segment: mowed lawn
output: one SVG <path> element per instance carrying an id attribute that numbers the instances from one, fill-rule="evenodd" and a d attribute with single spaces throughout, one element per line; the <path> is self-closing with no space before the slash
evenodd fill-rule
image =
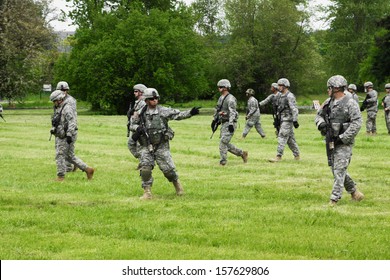
<path id="1" fill-rule="evenodd" d="M 154 170 L 153 201 L 143 201 L 139 199 L 142 194 L 139 172 L 135 170 L 137 162 L 127 150 L 126 116 L 100 116 L 79 112 L 79 133 L 75 153 L 96 170 L 93 181 L 87 181 L 84 173 L 80 171 L 68 174 L 62 183 L 54 181 L 56 175 L 54 139 L 49 143 L 50 118 L 51 110 L 6 110 L 3 114 L 7 122 L 0 121 L 0 259 L 92 259 L 96 260 L 145 259 L 187 260 L 238 259 L 280 259 L 284 260 L 327 259 L 390 259 L 390 137 L 386 130 L 382 111 L 377 115 L 378 135 L 374 137 L 365 136 L 365 123 L 357 137 L 349 172 L 367 198 L 360 203 L 352 202 L 346 192 L 336 208 L 328 207 L 333 178 L 327 163 L 324 142 L 313 121 L 315 112 L 299 115 L 300 126 L 295 132 L 301 151 L 301 161 L 294 161 L 292 153 L 287 146 L 282 163 L 269 163 L 268 159 L 275 156 L 277 143 L 270 115 L 262 115 L 262 123 L 267 136 L 264 140 L 253 129 L 245 140 L 240 139 L 244 124 L 244 115 L 240 114 L 239 128 L 231 142 L 249 152 L 249 161 L 245 165 L 240 158 L 230 154 L 227 166 L 219 167 L 219 131 L 210 139 L 211 110 L 202 110 L 202 114 L 186 120 L 169 122 L 176 136 L 171 143 L 171 150 L 186 196 L 176 197 L 172 184 L 168 182 L 156 166 Z"/>

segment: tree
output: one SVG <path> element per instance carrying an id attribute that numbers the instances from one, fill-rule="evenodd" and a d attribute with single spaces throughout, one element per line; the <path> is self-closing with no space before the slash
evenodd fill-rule
<path id="1" fill-rule="evenodd" d="M 376 23 L 387 13 L 390 11 L 390 4 L 388 0 L 333 0 L 334 4 L 330 8 L 330 13 L 331 23 L 327 38 L 327 52 L 325 58 L 329 65 L 329 74 L 343 74 L 349 81 L 356 83 L 365 81 L 366 77 L 359 77 L 359 64 L 366 58 L 371 45 L 373 41 L 374 34 L 378 27 Z"/>
<path id="2" fill-rule="evenodd" d="M 120 9 L 95 18 L 93 28 L 79 28 L 76 33 L 70 56 L 61 58 L 61 67 L 56 66 L 56 77 L 66 79 L 72 86 L 72 92 L 79 98 L 90 101 L 95 109 L 102 109 L 114 113 L 123 113 L 127 110 L 129 91 L 135 83 L 143 83 L 150 87 L 155 87 L 161 94 L 162 100 L 180 102 L 195 99 L 206 90 L 207 83 L 204 72 L 204 60 L 203 49 L 198 36 L 193 30 L 194 23 L 188 10 L 182 6 L 179 10 L 167 11 L 152 9 L 147 13 L 135 5 L 127 15 Z"/>
<path id="3" fill-rule="evenodd" d="M 40 61 L 42 57 L 41 54 L 49 50 L 53 47 L 54 37 L 45 19 L 48 1 L 18 0 L 3 0 L 0 4 L 0 59 L 1 63 L 0 68 L 0 95 L 10 100 L 22 100 L 29 90 L 36 90 L 42 86 L 42 80 L 43 80 Z"/>

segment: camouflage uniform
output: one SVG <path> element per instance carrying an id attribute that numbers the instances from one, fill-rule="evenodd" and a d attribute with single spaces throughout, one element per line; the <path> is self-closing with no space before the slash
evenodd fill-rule
<path id="1" fill-rule="evenodd" d="M 133 117 L 131 120 L 131 130 L 136 131 L 141 124 L 146 130 L 148 136 L 149 134 L 149 142 L 145 133 L 141 134 L 138 140 L 140 146 L 139 151 L 141 168 L 140 173 L 142 180 L 142 186 L 144 189 L 151 188 L 153 183 L 152 170 L 154 167 L 156 162 L 163 174 L 169 181 L 174 183 L 178 181 L 178 176 L 170 151 L 169 140 L 173 139 L 173 131 L 168 126 L 168 120 L 179 120 L 186 119 L 191 117 L 190 110 L 180 112 L 179 110 L 165 107 L 159 105 L 154 109 L 149 109 L 147 105 L 140 113 L 139 116 Z"/>
<path id="2" fill-rule="evenodd" d="M 348 173 L 347 169 L 351 160 L 354 140 L 362 125 L 362 117 L 358 105 L 355 100 L 351 97 L 344 96 L 343 98 L 336 100 L 329 98 L 327 99 L 318 111 L 315 120 L 317 127 L 329 120 L 330 126 L 333 127 L 340 127 L 339 132 L 335 131 L 335 138 L 338 135 L 342 142 L 334 142 L 334 148 L 331 152 L 331 168 L 334 178 L 333 190 L 330 197 L 331 201 L 337 202 L 342 196 L 343 188 L 345 188 L 348 193 L 353 194 L 356 190 L 356 185 Z"/>
<path id="3" fill-rule="evenodd" d="M 129 129 L 130 127 L 131 119 L 138 116 L 146 104 L 144 100 L 142 98 L 135 101 L 134 106 L 130 106 L 129 110 L 127 114 L 129 122 Z M 129 133 L 128 144 L 128 148 L 131 153 L 135 158 L 139 159 L 140 155 L 138 149 L 139 148 L 137 142 L 132 139 L 132 135 L 135 131 L 130 129 Z"/>
<path id="4" fill-rule="evenodd" d="M 382 101 L 384 109 L 388 109 L 387 110 L 387 111 L 385 110 L 385 119 L 386 125 L 388 132 L 389 135 L 390 133 L 390 92 L 388 92 L 385 96 Z"/>
<path id="5" fill-rule="evenodd" d="M 77 125 L 77 116 L 68 98 L 65 98 L 63 102 L 56 109 L 55 114 L 61 114 L 60 120 L 59 124 L 55 130 L 56 144 L 56 153 L 57 175 L 59 177 L 64 177 L 67 170 L 66 161 L 68 161 L 76 166 L 83 171 L 86 171 L 88 167 L 82 160 L 75 156 L 75 143 L 77 139 L 78 130 Z M 66 137 L 69 136 L 72 138 L 72 142 L 68 145 Z"/>
<path id="6" fill-rule="evenodd" d="M 68 103 L 68 104 L 72 109 L 76 117 L 77 117 L 77 103 L 76 99 L 67 93 L 65 99 Z M 67 172 L 69 172 L 75 170 L 75 168 L 76 167 L 72 166 L 71 162 L 66 159 L 65 160 L 66 164 L 66 168 Z M 56 141 L 57 143 L 57 139 L 56 137 Z"/>
<path id="7" fill-rule="evenodd" d="M 255 97 L 251 96 L 250 96 L 247 103 L 247 112 L 246 119 L 247 119 L 246 123 L 242 136 L 245 138 L 253 126 L 256 130 L 264 139 L 265 135 L 265 134 L 261 126 L 260 117 L 260 110 L 258 101 Z"/>
<path id="8" fill-rule="evenodd" d="M 236 147 L 232 144 L 230 142 L 232 138 L 237 127 L 238 113 L 236 109 L 237 103 L 236 98 L 232 94 L 228 93 L 226 97 L 222 95 L 218 98 L 217 108 L 221 108 L 219 112 L 215 111 L 214 118 L 219 118 L 221 120 L 220 139 L 219 152 L 220 150 L 220 164 L 224 166 L 227 162 L 227 151 L 237 156 L 244 157 L 244 151 Z M 229 130 L 229 125 L 233 125 L 235 131 L 231 132 Z"/>
<path id="9" fill-rule="evenodd" d="M 294 94 L 289 91 L 284 94 L 282 93 L 278 94 L 275 99 L 277 110 L 276 114 L 280 117 L 281 124 L 280 125 L 280 129 L 278 135 L 278 140 L 277 157 L 282 157 L 284 150 L 285 145 L 287 144 L 293 153 L 294 157 L 298 158 L 300 154 L 299 148 L 295 138 L 294 132 L 293 123 L 298 121 L 298 109 L 296 104 L 296 100 Z"/>
<path id="10" fill-rule="evenodd" d="M 367 92 L 367 100 L 366 98 L 367 106 L 367 112 L 366 129 L 367 133 L 371 133 L 375 134 L 376 132 L 376 118 L 378 110 L 378 94 L 376 90 L 371 90 Z"/>

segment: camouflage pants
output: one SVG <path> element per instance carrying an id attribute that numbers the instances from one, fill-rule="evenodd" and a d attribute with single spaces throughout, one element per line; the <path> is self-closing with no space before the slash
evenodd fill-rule
<path id="1" fill-rule="evenodd" d="M 373 111 L 367 111 L 366 131 L 367 132 L 376 132 L 376 120 L 377 112 Z"/>
<path id="2" fill-rule="evenodd" d="M 71 172 L 73 170 L 73 166 L 72 166 L 71 162 L 70 162 L 66 159 L 65 158 L 66 172 Z M 56 137 L 55 139 L 55 143 L 56 149 L 57 151 L 57 143 L 58 141 L 56 140 L 60 138 Z"/>
<path id="3" fill-rule="evenodd" d="M 177 181 L 179 177 L 176 171 L 176 168 L 171 155 L 170 150 L 169 141 L 164 141 L 158 145 L 154 152 L 149 151 L 149 149 L 145 146 L 140 146 L 139 150 L 140 157 L 142 186 L 143 188 L 147 186 L 152 186 L 153 182 L 152 170 L 154 167 L 156 162 L 159 168 L 163 173 L 166 178 L 171 182 L 173 181 Z"/>
<path id="4" fill-rule="evenodd" d="M 265 137 L 265 134 L 261 126 L 260 117 L 261 116 L 253 116 L 249 118 L 248 117 L 244 130 L 242 134 L 243 138 L 244 136 L 245 138 L 253 126 L 256 130 L 262 137 Z"/>
<path id="5" fill-rule="evenodd" d="M 294 156 L 299 156 L 300 154 L 299 148 L 295 138 L 293 126 L 293 122 L 282 122 L 280 128 L 278 136 L 277 156 L 282 156 L 284 151 L 285 145 L 287 144 L 293 153 Z"/>
<path id="6" fill-rule="evenodd" d="M 387 113 L 385 111 L 385 120 L 387 129 L 389 134 L 390 134 L 390 113 L 388 110 Z"/>
<path id="7" fill-rule="evenodd" d="M 220 155 L 220 163 L 226 163 L 227 161 L 227 152 L 229 152 L 237 156 L 241 156 L 243 155 L 243 151 L 232 144 L 230 142 L 234 134 L 234 132 L 232 133 L 228 131 L 229 124 L 230 123 L 226 122 L 221 125 L 220 136 L 220 143 L 219 147 Z M 234 129 L 235 131 L 237 127 L 237 123 L 234 123 Z"/>
<path id="8" fill-rule="evenodd" d="M 71 138 L 73 138 L 73 140 L 71 144 L 66 143 L 66 138 L 63 139 L 56 137 L 56 158 L 57 172 L 57 176 L 62 177 L 64 177 L 67 170 L 66 163 L 67 161 L 75 165 L 81 170 L 85 171 L 86 170 L 88 166 L 82 160 L 75 156 L 75 143 L 77 139 L 77 134 Z"/>
<path id="9" fill-rule="evenodd" d="M 332 192 L 330 198 L 331 200 L 338 201 L 342 196 L 343 189 L 345 188 L 347 192 L 351 194 L 356 191 L 356 185 L 348 173 L 347 169 L 350 163 L 352 155 L 352 145 L 339 145 L 335 147 L 333 152 L 332 157 L 333 166 L 331 167 L 334 178 L 334 182 Z"/>
<path id="10" fill-rule="evenodd" d="M 134 157 L 138 159 L 140 158 L 140 154 L 138 150 L 139 148 L 139 143 L 135 141 L 132 138 L 132 134 L 134 133 L 130 133 L 130 137 L 128 139 L 128 148 L 130 152 Z"/>

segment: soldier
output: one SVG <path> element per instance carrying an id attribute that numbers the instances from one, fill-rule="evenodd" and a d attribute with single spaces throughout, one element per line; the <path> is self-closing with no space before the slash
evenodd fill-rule
<path id="1" fill-rule="evenodd" d="M 390 109 L 390 83 L 387 83 L 385 86 L 386 94 L 384 98 L 382 100 L 382 105 L 384 109 L 385 115 L 385 119 L 386 125 L 388 132 L 389 136 L 390 134 L 390 113 L 389 115 Z"/>
<path id="2" fill-rule="evenodd" d="M 351 93 L 352 98 L 359 104 L 359 98 L 357 94 L 357 86 L 354 84 L 350 84 L 347 89 L 349 93 Z"/>
<path id="3" fill-rule="evenodd" d="M 72 109 L 73 109 L 76 116 L 77 118 L 77 103 L 76 99 L 69 94 L 69 90 L 70 90 L 68 83 L 65 81 L 61 81 L 57 83 L 56 90 L 60 90 L 64 93 L 65 97 L 65 98 Z M 75 172 L 77 170 L 77 166 L 73 165 L 66 159 L 65 162 L 66 162 L 66 166 L 67 172 L 71 172 L 71 171 Z"/>
<path id="4" fill-rule="evenodd" d="M 365 82 L 364 85 L 365 91 L 367 95 L 360 109 L 361 111 L 365 111 L 363 110 L 367 108 L 366 132 L 367 135 L 376 135 L 376 118 L 378 110 L 378 95 L 377 91 L 373 89 L 373 83 L 371 82 Z"/>
<path id="5" fill-rule="evenodd" d="M 329 98 L 324 103 L 318 111 L 315 119 L 316 127 L 320 130 L 322 135 L 326 135 L 328 163 L 331 168 L 334 178 L 333 189 L 330 198 L 330 205 L 335 206 L 342 196 L 343 188 L 351 195 L 352 200 L 359 201 L 363 199 L 364 195 L 356 189 L 356 185 L 348 173 L 347 169 L 351 160 L 354 140 L 362 125 L 362 117 L 357 103 L 349 96 L 344 94 L 344 90 L 347 85 L 346 79 L 343 76 L 337 75 L 331 77 L 327 82 Z"/>
<path id="6" fill-rule="evenodd" d="M 242 135 L 242 139 L 246 139 L 245 138 L 253 126 L 254 126 L 256 130 L 260 135 L 262 138 L 266 137 L 266 136 L 261 126 L 260 117 L 260 110 L 258 100 L 254 97 L 255 93 L 256 92 L 252 89 L 250 88 L 246 90 L 246 95 L 248 99 L 247 104 L 246 124 Z"/>
<path id="7" fill-rule="evenodd" d="M 277 162 L 281 161 L 284 150 L 285 145 L 288 144 L 289 148 L 292 150 L 295 160 L 300 160 L 300 152 L 295 138 L 294 131 L 293 127 L 297 128 L 299 127 L 298 118 L 298 109 L 296 104 L 296 100 L 294 94 L 289 91 L 290 85 L 289 79 L 284 78 L 278 79 L 278 85 L 280 93 L 276 99 L 276 117 L 280 122 L 280 129 L 278 133 L 278 141 L 277 154 L 275 158 L 269 159 L 270 162 Z"/>
<path id="8" fill-rule="evenodd" d="M 60 90 L 55 90 L 50 94 L 50 99 L 54 104 L 56 110 L 52 120 L 52 127 L 50 133 L 56 136 L 56 153 L 57 175 L 56 181 L 63 181 L 66 173 L 66 166 L 65 161 L 67 160 L 86 173 L 88 180 L 92 179 L 95 170 L 92 168 L 87 166 L 82 160 L 75 156 L 75 143 L 77 139 L 77 134 L 78 130 L 77 125 L 77 116 L 74 111 L 64 93 Z"/>
<path id="9" fill-rule="evenodd" d="M 140 146 L 138 150 L 140 157 L 140 165 L 141 163 L 140 175 L 142 179 L 142 186 L 144 193 L 141 199 L 151 199 L 152 195 L 151 190 L 153 182 L 152 171 L 156 162 L 160 169 L 168 180 L 173 183 L 177 195 L 183 195 L 184 191 L 179 179 L 170 151 L 169 142 L 173 137 L 174 133 L 168 125 L 168 120 L 182 120 L 193 116 L 199 114 L 199 107 L 195 107 L 190 110 L 181 112 L 175 109 L 164 107 L 158 105 L 159 98 L 159 94 L 155 88 L 146 88 L 143 94 L 146 104 L 140 113 L 131 118 L 131 130 L 133 130 L 132 139 L 139 142 Z"/>
<path id="10" fill-rule="evenodd" d="M 128 131 L 127 130 L 128 144 L 128 148 L 131 153 L 135 158 L 139 160 L 141 158 L 140 157 L 137 146 L 137 142 L 133 140 L 131 136 L 135 132 L 130 130 L 131 117 L 137 117 L 143 108 L 146 104 L 144 100 L 142 94 L 143 96 L 144 91 L 147 87 L 145 85 L 141 84 L 136 84 L 133 88 L 134 91 L 135 101 L 134 103 L 131 103 L 129 109 L 127 113 L 128 121 L 127 125 Z M 137 169 L 138 170 L 141 168 L 140 164 L 139 162 Z M 132 132 L 131 134 L 130 136 L 130 132 Z"/>
<path id="11" fill-rule="evenodd" d="M 279 132 L 280 126 L 280 122 L 278 125 L 278 121 L 276 116 L 277 106 L 277 102 L 276 102 L 279 97 L 279 96 L 281 93 L 279 91 L 279 87 L 277 83 L 272 83 L 270 89 L 272 93 L 265 99 L 263 101 L 259 102 L 259 106 L 261 107 L 271 103 L 272 107 L 272 113 L 274 120 L 274 126 L 276 129 L 276 135 L 277 137 Z"/>
<path id="12" fill-rule="evenodd" d="M 236 147 L 230 143 L 231 139 L 233 136 L 237 126 L 238 114 L 237 109 L 236 111 L 237 102 L 236 98 L 232 94 L 228 93 L 231 87 L 230 81 L 226 79 L 223 79 L 217 82 L 218 89 L 221 94 L 218 100 L 217 106 L 214 114 L 214 118 L 211 125 L 212 130 L 216 123 L 221 123 L 220 136 L 220 143 L 219 147 L 220 153 L 220 165 L 222 166 L 226 165 L 227 161 L 227 152 L 233 153 L 233 154 L 242 158 L 245 164 L 247 162 L 248 156 L 248 152 L 240 149 Z"/>

